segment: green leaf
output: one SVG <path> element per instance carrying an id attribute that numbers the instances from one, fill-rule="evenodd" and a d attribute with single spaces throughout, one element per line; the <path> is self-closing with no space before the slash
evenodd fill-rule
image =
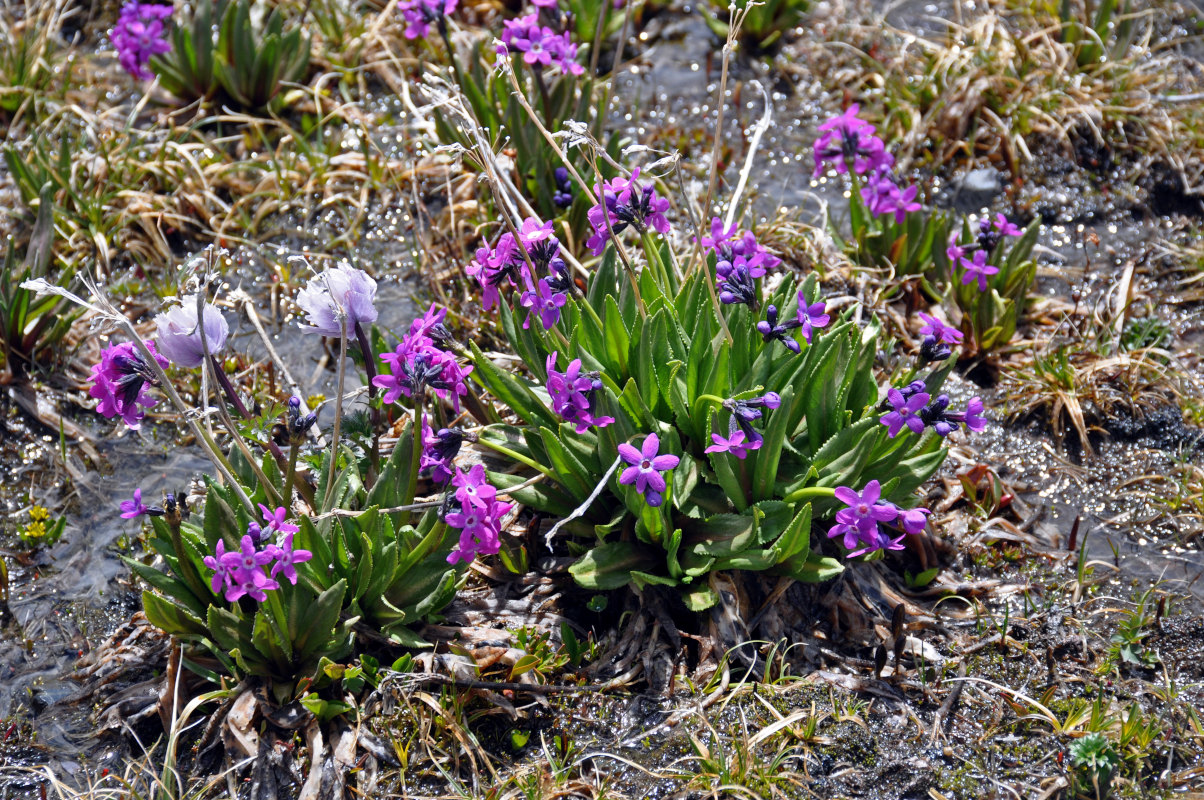
<path id="1" fill-rule="evenodd" d="M 500 369 L 487 358 L 474 343 L 470 343 L 473 362 L 476 368 L 472 376 L 485 388 L 514 411 L 527 425 L 555 427 L 559 423 L 552 413 L 525 383 Z"/>
<path id="2" fill-rule="evenodd" d="M 621 588 L 631 581 L 631 572 L 655 569 L 659 563 L 646 551 L 626 542 L 603 543 L 593 548 L 568 569 L 579 585 L 587 589 L 601 591 Z"/>

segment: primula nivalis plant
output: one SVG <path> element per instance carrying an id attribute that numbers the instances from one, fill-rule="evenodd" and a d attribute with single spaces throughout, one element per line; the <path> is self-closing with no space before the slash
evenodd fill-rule
<path id="1" fill-rule="evenodd" d="M 110 38 L 123 68 L 131 75 L 140 80 L 151 80 L 155 75 L 146 67 L 152 57 L 169 52 L 172 48 L 169 38 L 171 17 L 174 9 L 171 5 L 148 3 L 132 0 L 123 6 L 117 23 L 110 34 Z"/>
<path id="2" fill-rule="evenodd" d="M 856 262 L 868 267 L 890 268 L 897 277 L 918 276 L 931 300 L 951 300 L 961 317 L 957 329 L 970 338 L 963 343 L 944 338 L 930 353 L 944 353 L 951 344 L 963 344 L 962 355 L 968 358 L 1005 344 L 1012 336 L 1025 307 L 1035 274 L 1035 263 L 1028 259 L 1037 233 L 1036 222 L 1024 231 L 1000 213 L 981 221 L 973 238 L 967 224 L 961 234 L 953 230 L 946 213 L 925 208 L 918 198 L 920 188 L 914 184 L 902 187 L 893 173 L 894 159 L 873 125 L 858 116 L 859 108 L 855 103 L 843 113 L 821 124 L 813 148 L 816 178 L 829 171 L 851 182 L 848 232 L 832 224 L 832 233 Z M 1005 240 L 1016 238 L 1015 244 L 1005 248 Z M 931 349 L 937 342 L 925 340 Z"/>
<path id="3" fill-rule="evenodd" d="M 691 270 L 673 253 L 668 201 L 635 169 L 630 176 L 597 185 L 598 202 L 587 215 L 593 232 L 586 247 L 602 256 L 582 291 L 565 279 L 554 285 L 565 300 L 545 319 L 525 299 L 534 281 L 558 279 L 550 234 L 528 244 L 504 236 L 482 248 L 467 271 L 480 284 L 483 307 L 498 314 L 503 329 L 533 378 L 507 373 L 474 347 L 474 379 L 512 409 L 519 423 L 487 425 L 479 434 L 479 443 L 545 475 L 537 487 L 520 486 L 522 473 L 490 473 L 495 484 L 535 510 L 568 518 L 569 549 L 582 555 L 570 570 L 580 584 L 592 590 L 658 584 L 680 587 L 688 606 L 702 610 L 717 600 L 708 575 L 722 569 L 766 570 L 804 580 L 820 580 L 840 572 L 841 562 L 811 550 L 811 523 L 834 519 L 840 507 L 836 488 L 875 483 L 880 521 L 910 532 L 925 515 L 913 508 L 912 492 L 937 469 L 945 454 L 935 424 L 956 419 L 949 412 L 901 440 L 879 408 L 888 387 L 880 388 L 873 369 L 879 334 L 877 323 L 857 325 L 852 308 L 837 316 L 820 296 L 815 279 L 777 274 L 781 262 L 749 231 L 715 218 L 697 241 L 705 259 Z M 855 526 L 858 534 L 840 538 L 854 555 L 869 555 L 901 546 L 899 537 Z M 944 363 L 921 381 L 928 399 L 939 387 L 948 369 Z M 516 231 L 543 231 L 542 222 L 515 219 Z M 532 247 L 547 247 L 537 260 Z M 617 257 L 620 239 L 627 259 Z"/>

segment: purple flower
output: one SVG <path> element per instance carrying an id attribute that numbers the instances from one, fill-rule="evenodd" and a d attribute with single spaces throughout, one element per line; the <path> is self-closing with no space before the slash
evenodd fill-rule
<path id="1" fill-rule="evenodd" d="M 893 165 L 894 159 L 885 149 L 883 141 L 875 135 L 875 127 L 857 117 L 859 106 L 853 103 L 844 113 L 821 124 L 817 129 L 821 134 L 812 145 L 816 165 L 814 174 L 817 178 L 823 171 L 824 164 L 830 164 L 838 174 L 847 174 L 850 164 L 857 174 L 865 174 Z"/>
<path id="2" fill-rule="evenodd" d="M 756 328 L 762 335 L 765 342 L 777 340 L 796 354 L 802 351 L 798 341 L 788 334 L 794 329 L 800 327 L 802 323 L 796 319 L 778 324 L 778 309 L 773 304 L 766 306 L 766 319 L 758 322 Z"/>
<path id="3" fill-rule="evenodd" d="M 228 602 L 233 602 L 245 595 L 261 602 L 266 600 L 266 591 L 278 589 L 280 585 L 263 573 L 262 567 L 273 560 L 274 554 L 266 550 L 258 552 L 251 535 L 244 535 L 241 540 L 241 550 L 223 554 L 220 559 L 227 571 L 227 584 L 225 597 Z"/>
<path id="4" fill-rule="evenodd" d="M 930 395 L 922 391 L 906 398 L 899 390 L 892 388 L 888 391 L 887 399 L 893 410 L 882 417 L 881 423 L 888 426 L 888 435 L 892 438 L 896 436 L 905 425 L 915 433 L 922 434 L 925 427 L 924 421 L 919 417 L 919 412 L 925 407 L 929 400 Z"/>
<path id="5" fill-rule="evenodd" d="M 732 260 L 722 259 L 717 261 L 716 270 L 719 281 L 717 286 L 720 301 L 725 304 L 745 304 L 751 307 L 756 305 L 757 297 L 755 279 L 764 276 L 765 270 L 761 265 L 762 259 L 758 256 L 750 260 L 742 256 L 733 256 Z"/>
<path id="6" fill-rule="evenodd" d="M 117 23 L 110 34 L 110 38 L 123 68 L 138 80 L 150 80 L 155 76 L 146 67 L 151 57 L 171 51 L 171 44 L 168 39 L 167 23 L 173 12 L 173 6 L 139 2 L 133 0 L 123 6 Z"/>
<path id="7" fill-rule="evenodd" d="M 270 573 L 273 578 L 279 573 L 283 573 L 284 577 L 294 586 L 297 581 L 297 575 L 295 565 L 309 561 L 312 557 L 312 553 L 306 550 L 293 548 L 293 538 L 295 530 L 288 530 L 284 534 L 280 545 L 272 545 L 266 550 L 276 559 Z"/>
<path id="8" fill-rule="evenodd" d="M 677 466 L 680 460 L 678 456 L 669 454 L 659 455 L 659 438 L 655 433 L 646 435 L 640 450 L 627 443 L 618 444 L 618 452 L 622 460 L 629 465 L 620 476 L 619 483 L 623 485 L 634 484 L 636 489 L 650 506 L 657 507 L 661 505 L 666 487 L 666 482 L 661 473 Z"/>
<path id="9" fill-rule="evenodd" d="M 743 429 L 737 428 L 729 433 L 729 437 L 723 437 L 716 433 L 711 434 L 713 444 L 704 450 L 708 453 L 720 453 L 725 452 L 730 453 L 741 459 L 746 459 L 748 451 L 759 449 L 763 443 L 763 439 L 759 437 L 750 442 Z"/>
<path id="10" fill-rule="evenodd" d="M 120 518 L 127 519 L 133 519 L 148 513 L 149 508 L 142 503 L 141 496 L 141 490 L 139 488 L 134 490 L 132 500 L 123 501 L 120 506 L 122 513 Z"/>
<path id="11" fill-rule="evenodd" d="M 584 433 L 590 426 L 605 427 L 615 421 L 613 417 L 597 415 L 597 399 L 602 391 L 603 383 L 597 373 L 583 373 L 580 359 L 573 359 L 564 373 L 555 370 L 558 354 L 555 350 L 547 357 L 546 368 L 548 377 L 546 387 L 550 397 L 553 411 L 566 421 L 575 424 L 576 433 Z"/>
<path id="12" fill-rule="evenodd" d="M 283 507 L 278 507 L 273 511 L 263 504 L 259 504 L 263 519 L 269 529 L 279 533 L 291 534 L 300 531 L 299 527 L 287 522 L 288 510 Z"/>
<path id="13" fill-rule="evenodd" d="M 441 30 L 445 29 L 446 23 L 445 17 L 453 13 L 457 6 L 457 0 L 402 0 L 398 5 L 407 24 L 404 35 L 407 39 L 423 38 L 427 36 L 430 25 L 434 24 Z"/>
<path id="14" fill-rule="evenodd" d="M 92 366 L 90 396 L 99 400 L 96 411 L 107 418 L 120 417 L 130 429 L 138 429 L 145 413 L 145 409 L 153 407 L 157 402 L 149 393 L 149 387 L 159 384 L 158 378 L 135 345 L 131 341 L 111 346 L 102 351 L 101 362 Z M 160 367 L 165 369 L 169 364 L 168 360 L 157 353 L 154 341 L 147 341 L 147 347 Z"/>
<path id="15" fill-rule="evenodd" d="M 308 325 L 301 325 L 301 331 L 308 333 L 316 333 L 337 339 L 343 335 L 344 329 L 340 322 L 340 315 L 345 315 L 345 330 L 348 336 L 354 336 L 356 325 L 363 325 L 365 329 L 378 318 L 374 303 L 377 284 L 366 272 L 341 264 L 311 278 L 304 289 L 298 293 L 296 304 L 307 314 Z"/>
<path id="16" fill-rule="evenodd" d="M 462 366 L 454 355 L 435 346 L 428 333 L 434 329 L 412 326 L 411 333 L 407 335 L 392 353 L 381 354 L 379 359 L 390 367 L 391 374 L 380 374 L 372 379 L 373 386 L 384 389 L 383 403 L 390 404 L 396 402 L 401 395 L 412 397 L 422 394 L 428 386 L 439 398 L 451 402 L 456 411 L 460 409 L 459 398 L 467 394 L 466 378 L 474 368 L 470 365 Z"/>
<path id="17" fill-rule="evenodd" d="M 946 251 L 946 255 L 951 264 L 956 266 L 968 251 L 967 246 L 960 245 L 958 242 L 958 232 L 951 233 Z"/>
<path id="18" fill-rule="evenodd" d="M 941 343 L 958 344 L 963 340 L 963 333 L 956 328 L 945 324 L 935 317 L 919 311 L 918 315 L 924 324 L 918 331 L 923 335 L 936 337 Z"/>
<path id="19" fill-rule="evenodd" d="M 230 577 L 230 571 L 224 562 L 226 555 L 224 540 L 218 539 L 214 555 L 203 557 L 202 564 L 215 572 L 211 580 L 211 588 L 215 595 L 221 592 L 223 585 L 228 585 Z"/>
<path id="20" fill-rule="evenodd" d="M 800 324 L 802 336 L 810 344 L 812 340 L 813 330 L 825 327 L 830 322 L 830 316 L 825 312 L 826 306 L 821 300 L 808 306 L 803 290 L 798 291 L 798 304 L 797 319 Z"/>
<path id="21" fill-rule="evenodd" d="M 450 526 L 461 530 L 458 546 L 447 557 L 448 563 L 470 562 L 480 555 L 490 555 L 498 552 L 500 548 L 500 530 L 501 520 L 511 509 L 513 505 L 492 500 L 484 506 L 471 505 L 467 503 L 462 504 L 460 510 L 445 515 L 444 520 Z"/>
<path id="22" fill-rule="evenodd" d="M 713 217 L 710 226 L 710 235 L 702 237 L 699 241 L 700 248 L 713 251 L 719 256 L 721 247 L 737 236 L 737 226 L 734 222 L 730 227 L 725 228 L 722 218 Z"/>
<path id="23" fill-rule="evenodd" d="M 869 178 L 866 185 L 861 191 L 861 196 L 867 207 L 875 217 L 894 213 L 896 224 L 902 224 L 907 213 L 920 210 L 923 206 L 914 200 L 919 188 L 913 185 L 901 191 L 892 179 L 888 171 L 882 170 Z"/>
<path id="24" fill-rule="evenodd" d="M 652 185 L 642 186 L 638 183 L 639 168 L 635 168 L 629 180 L 619 176 L 596 188 L 602 203 L 591 208 L 586 215 L 595 233 L 585 243 L 594 255 L 601 255 L 610 239 L 610 229 L 617 235 L 629 226 L 634 227 L 641 234 L 650 228 L 666 235 L 671 228 L 664 212 L 669 209 L 669 201 L 657 195 Z"/>
<path id="25" fill-rule="evenodd" d="M 526 275 L 527 268 L 513 235 L 505 232 L 498 240 L 494 248 L 482 247 L 476 251 L 474 260 L 465 270 L 466 274 L 476 279 L 482 287 L 482 304 L 485 310 L 489 311 L 498 303 L 499 297 L 498 287 L 505 282 L 515 286 L 515 277 L 520 274 Z"/>
<path id="26" fill-rule="evenodd" d="M 454 460 L 466 435 L 461 428 L 442 428 L 437 433 L 433 432 L 424 414 L 423 425 L 423 449 L 420 459 L 420 474 L 429 474 L 433 482 L 440 484 L 446 483 L 454 474 Z"/>
<path id="27" fill-rule="evenodd" d="M 553 194 L 553 201 L 556 206 L 560 208 L 567 208 L 572 205 L 573 199 L 573 184 L 566 167 L 558 167 L 553 172 L 556 188 Z"/>
<path id="28" fill-rule="evenodd" d="M 562 292 L 553 292 L 546 278 L 540 278 L 536 290 L 528 290 L 521 295 L 520 304 L 530 312 L 523 324 L 524 329 L 529 328 L 531 318 L 535 313 L 539 314 L 541 323 L 546 330 L 550 330 L 560 319 L 561 309 L 567 301 L 566 295 Z"/>
<path id="29" fill-rule="evenodd" d="M 486 508 L 496 499 L 497 489 L 488 483 L 483 465 L 475 464 L 467 474 L 457 468 L 452 484 L 457 487 L 455 493 L 456 498 L 466 506 L 473 506 L 481 508 Z"/>
<path id="30" fill-rule="evenodd" d="M 975 251 L 972 261 L 963 257 L 959 260 L 965 272 L 961 280 L 963 286 L 977 279 L 979 291 L 985 291 L 988 287 L 988 276 L 999 273 L 998 267 L 986 265 L 987 251 L 982 249 Z"/>
<path id="31" fill-rule="evenodd" d="M 229 330 L 223 315 L 213 304 L 205 303 L 202 316 L 203 325 L 198 326 L 196 294 L 183 298 L 181 304 L 157 315 L 154 320 L 157 326 L 157 340 L 159 351 L 173 363 L 184 368 L 196 368 L 203 362 L 205 350 L 201 338 L 203 333 L 210 355 L 216 355 L 224 348 Z"/>
<path id="32" fill-rule="evenodd" d="M 880 549 L 902 549 L 901 538 L 893 540 L 879 529 L 879 523 L 895 521 L 900 513 L 898 508 L 891 503 L 880 500 L 881 486 L 876 479 L 866 484 L 862 492 L 858 493 L 850 487 L 842 486 L 835 489 L 835 497 L 847 506 L 836 513 L 836 524 L 829 530 L 828 537 L 842 536 L 845 548 L 851 551 L 847 556 L 851 558 Z"/>
<path id="33" fill-rule="evenodd" d="M 981 398 L 977 396 L 971 398 L 968 402 L 966 410 L 958 414 L 949 414 L 950 418 L 965 425 L 968 430 L 974 432 L 981 432 L 986 426 L 987 422 L 986 418 L 982 416 L 984 406 Z"/>
<path id="34" fill-rule="evenodd" d="M 923 508 L 914 508 L 916 509 L 904 510 L 900 509 L 897 522 L 903 529 L 906 533 L 914 535 L 922 533 L 927 525 L 927 519 L 931 512 L 930 510 Z"/>

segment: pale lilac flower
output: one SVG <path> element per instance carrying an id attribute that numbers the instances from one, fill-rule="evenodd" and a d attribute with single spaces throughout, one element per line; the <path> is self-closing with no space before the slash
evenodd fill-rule
<path id="1" fill-rule="evenodd" d="M 619 483 L 623 485 L 634 484 L 637 492 L 643 495 L 649 506 L 657 507 L 661 505 L 667 484 L 661 473 L 672 469 L 677 466 L 680 460 L 678 456 L 670 454 L 659 455 L 659 438 L 655 433 L 646 435 L 640 450 L 627 443 L 618 444 L 618 451 L 622 460 L 629 465 L 620 476 Z"/>
<path id="2" fill-rule="evenodd" d="M 303 332 L 319 334 L 337 339 L 343 335 L 344 329 L 340 322 L 340 313 L 345 316 L 345 331 L 349 337 L 354 337 L 357 324 L 365 329 L 377 319 L 378 313 L 374 305 L 377 284 L 367 273 L 343 263 L 310 278 L 305 288 L 298 293 L 296 304 L 306 313 L 308 324 L 300 326 Z"/>
<path id="3" fill-rule="evenodd" d="M 216 306 L 206 302 L 202 313 L 203 326 L 198 326 L 197 307 L 197 295 L 191 295 L 182 299 L 181 304 L 157 315 L 154 320 L 157 326 L 157 343 L 160 352 L 176 365 L 185 368 L 195 368 L 203 363 L 205 350 L 202 341 L 202 329 L 210 355 L 217 355 L 225 346 L 229 330 L 226 320 Z"/>

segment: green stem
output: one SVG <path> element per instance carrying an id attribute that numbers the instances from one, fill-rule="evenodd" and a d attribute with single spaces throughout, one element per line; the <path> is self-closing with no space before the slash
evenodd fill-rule
<path id="1" fill-rule="evenodd" d="M 420 462 L 423 445 L 422 427 L 423 417 L 421 392 L 415 392 L 413 400 L 413 418 L 411 424 L 412 432 L 412 449 L 406 494 L 404 496 L 403 505 L 412 505 L 417 492 L 417 484 L 421 461 Z"/>
<path id="2" fill-rule="evenodd" d="M 365 366 L 369 405 L 372 428 L 371 453 L 371 462 L 374 475 L 379 473 L 379 442 L 380 428 L 382 419 L 381 412 L 376 403 L 377 388 L 374 382 L 377 372 L 375 364 L 375 358 L 366 331 L 357 319 L 354 328 L 357 340 Z"/>
<path id="3" fill-rule="evenodd" d="M 332 496 L 340 439 L 340 433 L 344 393 L 347 352 L 347 335 L 345 318 L 340 321 L 341 334 L 340 339 L 340 358 L 339 362 L 335 411 L 335 417 L 332 428 L 332 444 L 325 477 L 326 483 L 322 506 L 318 511 L 328 510 Z"/>
<path id="4" fill-rule="evenodd" d="M 291 442 L 288 458 L 283 499 L 283 507 L 287 509 L 291 509 L 291 500 L 293 488 L 295 480 L 295 470 L 299 452 L 299 445 Z"/>
<path id="5" fill-rule="evenodd" d="M 557 480 L 555 473 L 550 469 L 539 464 L 533 460 L 503 445 L 490 441 L 483 436 L 479 438 L 477 443 L 486 447 L 498 453 L 528 466 L 538 471 L 550 479 Z"/>
<path id="6" fill-rule="evenodd" d="M 795 491 L 785 497 L 783 502 L 790 503 L 795 503 L 804 500 L 835 497 L 835 487 L 809 486 Z"/>

